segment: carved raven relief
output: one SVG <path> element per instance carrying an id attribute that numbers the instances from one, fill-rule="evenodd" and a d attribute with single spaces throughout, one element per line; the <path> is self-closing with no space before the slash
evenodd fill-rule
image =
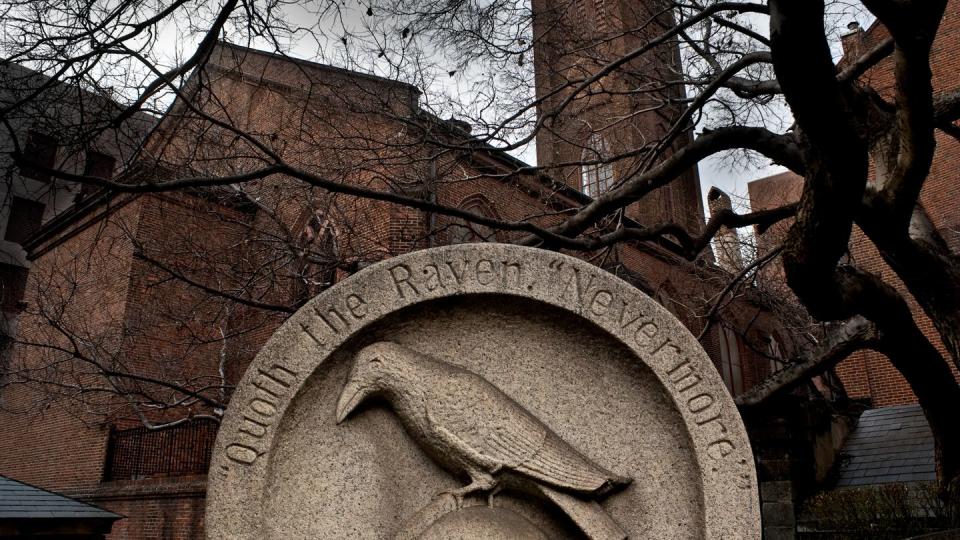
<path id="1" fill-rule="evenodd" d="M 471 483 L 450 493 L 460 506 L 465 495 L 485 491 L 491 504 L 493 496 L 506 485 L 523 485 L 538 491 L 557 505 L 593 540 L 624 539 L 627 535 L 596 501 L 628 485 L 632 479 L 617 475 L 599 466 L 583 455 L 522 406 L 484 378 L 470 371 L 391 342 L 379 342 L 366 347 L 360 351 L 337 404 L 336 417 L 338 423 L 343 422 L 355 408 L 369 397 L 380 396 L 389 403 L 412 438 L 437 462 L 453 473 L 469 477 Z"/>

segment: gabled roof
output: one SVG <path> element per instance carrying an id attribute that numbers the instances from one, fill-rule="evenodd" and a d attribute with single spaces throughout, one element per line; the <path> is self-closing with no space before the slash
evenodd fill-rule
<path id="1" fill-rule="evenodd" d="M 29 485 L 0 475 L 0 520 L 49 519 L 96 519 L 113 521 L 123 517 L 83 502 Z"/>
<path id="2" fill-rule="evenodd" d="M 219 40 L 208 64 L 212 63 L 234 69 L 239 68 L 244 61 L 244 56 L 249 55 L 261 57 L 269 61 L 275 61 L 283 64 L 294 65 L 312 71 L 313 75 L 334 74 L 353 79 L 361 79 L 406 89 L 419 96 L 421 93 L 420 89 L 413 85 L 399 80 L 380 76 L 372 73 L 348 69 L 295 57 L 295 56 L 256 49 L 229 42 L 224 40 Z M 226 66 L 221 63 L 229 59 Z M 261 76 L 267 77 L 261 73 Z"/>
<path id="3" fill-rule="evenodd" d="M 485 158 L 497 163 L 507 171 L 522 171 L 517 174 L 499 175 L 504 180 L 530 180 L 531 189 L 546 189 L 567 199 L 570 206 L 589 204 L 593 199 L 579 190 L 555 179 L 541 171 L 530 171 L 534 167 L 464 130 L 461 122 L 454 120 L 444 120 L 421 108 L 415 98 L 412 104 L 415 117 L 423 120 L 427 127 L 435 126 L 466 149 L 471 149 L 470 158 L 476 160 Z M 208 61 L 206 69 L 236 70 L 240 68 L 246 60 L 258 59 L 262 61 L 275 62 L 275 66 L 288 65 L 302 68 L 291 72 L 303 76 L 306 69 L 312 76 L 305 79 L 307 84 L 319 76 L 332 74 L 347 79 L 357 79 L 395 86 L 407 90 L 417 97 L 421 91 L 415 86 L 396 80 L 269 52 L 220 41 Z M 117 194 L 103 188 L 99 193 L 66 210 L 59 218 L 43 225 L 25 245 L 32 259 L 35 255 L 34 249 L 50 237 L 76 221 L 81 216 Z M 663 260 L 673 263 L 679 260 L 680 247 L 671 237 L 664 236 L 654 241 L 634 242 L 635 247 Z M 254 80 L 268 83 L 276 73 L 267 72 L 266 64 L 261 64 Z M 138 171 L 134 165 L 118 181 L 135 176 Z M 628 225 L 641 226 L 638 222 L 624 216 L 624 220 Z M 180 101 L 179 96 L 170 109 Z"/>
<path id="4" fill-rule="evenodd" d="M 837 487 L 857 487 L 891 483 L 920 482 L 935 481 L 936 477 L 934 454 L 934 441 L 932 433 L 919 405 L 913 404 L 867 410 L 861 415 L 856 428 L 848 440 L 844 452 L 847 460 L 841 469 Z"/>

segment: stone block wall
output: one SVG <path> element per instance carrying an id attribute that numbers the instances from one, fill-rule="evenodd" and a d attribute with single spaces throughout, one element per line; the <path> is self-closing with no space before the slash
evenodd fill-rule
<path id="1" fill-rule="evenodd" d="M 763 528 L 763 539 L 768 540 L 793 540 L 796 536 L 796 519 L 793 500 L 791 483 L 787 481 L 769 481 L 760 483 L 761 499 L 761 513 Z"/>

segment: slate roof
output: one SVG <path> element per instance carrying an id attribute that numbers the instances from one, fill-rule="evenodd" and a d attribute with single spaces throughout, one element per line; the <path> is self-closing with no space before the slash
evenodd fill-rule
<path id="1" fill-rule="evenodd" d="M 28 485 L 0 475 L 0 520 L 11 519 L 92 519 L 115 520 L 122 516 L 71 498 Z"/>
<path id="2" fill-rule="evenodd" d="M 837 487 L 852 487 L 894 483 L 935 481 L 934 439 L 919 405 L 905 405 L 867 410 L 861 415 L 856 428 L 847 441 L 844 451 L 846 461 L 841 468 Z"/>

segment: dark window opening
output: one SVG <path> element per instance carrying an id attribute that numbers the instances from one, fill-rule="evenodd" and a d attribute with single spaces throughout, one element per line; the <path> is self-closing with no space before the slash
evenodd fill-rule
<path id="1" fill-rule="evenodd" d="M 725 384 L 734 397 L 744 392 L 745 388 L 744 384 L 743 369 L 741 362 L 740 353 L 739 338 L 733 330 L 722 325 L 720 325 L 718 329 L 721 358 L 720 365 L 720 374 Z"/>
<path id="2" fill-rule="evenodd" d="M 108 180 L 112 179 L 116 163 L 116 159 L 107 154 L 94 151 L 87 151 L 84 171 L 84 175 L 96 177 Z M 74 202 L 79 202 L 98 190 L 100 186 L 84 183 L 80 187 L 79 192 L 75 195 Z"/>
<path id="3" fill-rule="evenodd" d="M 485 225 L 469 222 L 461 218 L 454 218 L 451 223 L 449 235 L 451 244 L 457 244 L 483 242 L 493 241 L 494 235 L 493 229 Z M 475 209 L 466 209 L 474 213 L 483 214 Z"/>
<path id="4" fill-rule="evenodd" d="M 15 265 L 0 263 L 0 310 L 7 312 L 14 311 L 18 311 L 25 292 L 28 274 L 28 268 Z"/>
<path id="5" fill-rule="evenodd" d="M 767 336 L 767 354 L 769 358 L 769 369 L 771 374 L 775 373 L 781 370 L 784 366 L 782 349 L 778 340 L 772 334 Z"/>
<path id="6" fill-rule="evenodd" d="M 109 180 L 112 178 L 116 161 L 112 156 L 98 152 L 92 151 L 86 151 L 86 162 L 84 171 L 84 175 L 89 176 L 93 176 Z"/>
<path id="7" fill-rule="evenodd" d="M 24 243 L 41 225 L 44 212 L 45 205 L 40 202 L 13 196 L 4 239 L 20 244 Z"/>
<path id="8" fill-rule="evenodd" d="M 451 218 L 448 230 L 449 244 L 458 244 L 480 242 L 497 242 L 496 231 L 488 226 L 468 221 L 462 218 Z M 494 212 L 490 210 L 488 200 L 471 200 L 461 204 L 460 209 L 473 214 L 486 217 L 495 217 Z"/>
<path id="9" fill-rule="evenodd" d="M 40 167 L 49 168 L 54 168 L 59 141 L 54 137 L 30 130 L 24 152 L 24 158 L 29 163 L 20 167 L 20 171 L 23 176 L 46 182 L 50 181 L 50 174 L 40 169 Z"/>
<path id="10" fill-rule="evenodd" d="M 316 295 L 336 282 L 340 259 L 336 228 L 332 221 L 327 218 L 322 211 L 317 211 L 310 218 L 302 230 L 298 241 L 300 252 L 299 259 L 296 263 L 296 274 L 294 278 L 294 302 L 302 302 Z"/>
<path id="11" fill-rule="evenodd" d="M 0 330 L 0 383 L 3 383 L 5 378 L 9 375 L 10 369 L 10 356 L 12 352 L 13 340 L 12 336 L 8 335 L 5 330 Z M 0 388 L 2 388 L 3 384 L 0 384 Z"/>

